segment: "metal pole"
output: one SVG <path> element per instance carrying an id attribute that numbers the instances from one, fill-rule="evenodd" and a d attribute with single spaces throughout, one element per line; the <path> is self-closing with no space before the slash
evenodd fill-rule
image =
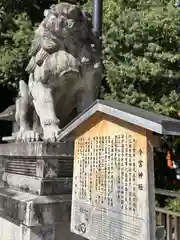
<path id="1" fill-rule="evenodd" d="M 93 7 L 92 22 L 93 26 L 98 38 L 101 38 L 99 39 L 99 43 L 100 53 L 101 51 L 101 47 L 102 43 L 101 39 L 102 31 L 102 22 L 103 4 L 103 0 L 93 0 Z"/>

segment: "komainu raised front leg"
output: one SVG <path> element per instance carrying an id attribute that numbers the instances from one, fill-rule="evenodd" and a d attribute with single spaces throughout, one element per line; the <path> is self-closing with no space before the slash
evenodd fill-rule
<path id="1" fill-rule="evenodd" d="M 21 80 L 19 84 L 19 97 L 16 101 L 16 112 L 15 116 L 16 120 L 20 127 L 19 133 L 18 131 L 16 134 L 16 140 L 21 141 L 38 141 L 39 139 L 39 134 L 35 132 L 32 130 L 33 122 L 32 116 L 33 108 L 32 104 L 31 104 L 29 95 L 28 91 L 28 87 L 26 83 L 25 82 Z"/>
<path id="2" fill-rule="evenodd" d="M 34 100 L 33 101 L 36 111 L 40 119 L 41 125 L 43 129 L 44 139 L 44 140 L 52 142 L 58 141 L 60 130 L 58 126 L 59 122 L 58 118 L 56 117 L 52 93 L 52 89 L 46 86 L 42 83 L 40 82 L 35 82 L 33 88 L 31 88 L 31 92 Z"/>

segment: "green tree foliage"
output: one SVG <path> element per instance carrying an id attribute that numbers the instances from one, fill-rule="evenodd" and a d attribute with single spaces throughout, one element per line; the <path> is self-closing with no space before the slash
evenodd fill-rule
<path id="1" fill-rule="evenodd" d="M 24 1 L 20 0 L 0 0 L 0 88 L 5 87 L 9 89 L 17 89 L 18 83 L 20 79 L 27 80 L 28 77 L 25 71 L 26 66 L 28 61 L 28 53 L 29 49 L 36 25 L 38 23 L 42 20 L 44 10 L 50 7 L 50 5 L 56 3 L 56 1 L 52 0 L 45 1 L 41 0 L 40 1 L 36 0 L 33 1 L 29 0 Z"/>
<path id="2" fill-rule="evenodd" d="M 22 13 L 13 17 L 13 26 L 12 28 L 8 28 L 1 36 L 0 42 L 4 42 L 3 43 L 0 48 L 0 85 L 3 85 L 11 87 L 16 88 L 17 86 L 18 81 L 27 77 L 24 69 L 27 63 L 28 57 L 28 50 L 33 31 L 33 27 L 26 13 Z"/>
<path id="3" fill-rule="evenodd" d="M 160 112 L 167 115 L 178 116 L 177 113 L 180 108 L 180 96 L 179 92 L 180 74 L 180 10 L 174 7 L 175 1 L 159 0 L 104 0 L 104 8 L 103 12 L 104 16 L 103 31 L 104 36 L 103 44 L 104 48 L 103 55 L 106 72 L 106 80 L 110 91 L 106 91 L 105 98 L 119 100 L 123 102 Z"/>
<path id="4" fill-rule="evenodd" d="M 178 212 L 180 211 L 180 198 L 177 198 L 173 199 L 167 199 L 166 202 L 166 208 L 165 206 L 166 209 L 171 211 Z"/>
<path id="5" fill-rule="evenodd" d="M 176 116 L 180 108 L 179 79 L 180 73 L 179 61 L 180 59 L 179 43 L 180 45 L 180 10 L 174 7 L 174 1 L 162 0 L 104 0 L 103 36 L 103 55 L 106 78 L 106 82 L 105 86 L 106 90 L 104 97 L 119 100 L 130 104 L 157 111 L 169 115 Z M 4 86 L 16 89 L 19 79 L 27 80 L 27 76 L 24 70 L 28 60 L 28 51 L 33 34 L 34 28 L 42 19 L 44 10 L 57 1 L 53 0 L 34 0 L 33 2 L 30 0 L 25 1 L 19 0 L 0 0 L 0 87 Z M 92 5 L 92 1 L 89 1 L 89 10 Z"/>

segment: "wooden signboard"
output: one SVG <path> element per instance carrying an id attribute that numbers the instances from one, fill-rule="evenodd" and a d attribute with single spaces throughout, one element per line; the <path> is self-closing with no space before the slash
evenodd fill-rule
<path id="1" fill-rule="evenodd" d="M 151 132 L 145 129 L 122 121 L 107 117 L 99 121 L 92 127 L 91 121 L 87 123 L 87 131 L 83 131 L 75 140 L 74 170 L 73 181 L 73 188 L 71 226 L 71 231 L 88 239 L 93 240 L 154 240 L 155 229 L 154 222 L 155 219 L 154 212 L 153 157 L 152 136 Z"/>

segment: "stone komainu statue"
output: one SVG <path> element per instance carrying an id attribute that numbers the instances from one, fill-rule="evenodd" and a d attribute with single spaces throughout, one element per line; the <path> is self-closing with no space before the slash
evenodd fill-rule
<path id="1" fill-rule="evenodd" d="M 94 33 L 91 23 L 82 12 L 80 6 L 71 3 L 63 2 L 57 5 L 54 5 L 44 13 L 45 17 L 35 33 L 34 39 L 30 50 L 31 58 L 26 70 L 29 72 L 29 80 L 28 85 L 22 80 L 19 84 L 19 96 L 16 101 L 16 121 L 19 123 L 20 129 L 16 136 L 17 140 L 31 141 L 35 141 L 39 139 L 41 129 L 43 133 L 43 139 L 50 141 L 57 141 L 60 133 L 60 129 L 72 119 L 74 115 L 79 113 L 89 106 L 98 96 L 101 82 L 100 81 L 101 72 L 100 55 L 98 51 L 98 42 Z"/>

